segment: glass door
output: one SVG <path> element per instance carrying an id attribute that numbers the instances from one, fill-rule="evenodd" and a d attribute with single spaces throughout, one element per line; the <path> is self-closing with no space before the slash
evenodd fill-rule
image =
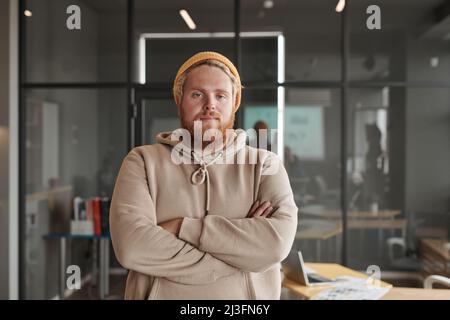
<path id="1" fill-rule="evenodd" d="M 168 90 L 155 91 L 147 88 L 137 89 L 135 95 L 135 106 L 134 131 L 134 145 L 136 146 L 156 143 L 156 135 L 161 132 L 173 130 L 180 127 L 180 123 L 177 110 L 177 107 L 172 96 L 172 93 Z"/>

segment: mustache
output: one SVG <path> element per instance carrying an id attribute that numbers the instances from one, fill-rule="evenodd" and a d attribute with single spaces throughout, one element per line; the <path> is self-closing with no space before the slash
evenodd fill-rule
<path id="1" fill-rule="evenodd" d="M 213 111 L 209 111 L 211 112 L 203 113 L 195 117 L 195 120 L 199 120 L 204 117 L 209 117 L 218 118 L 220 120 L 222 119 L 222 115 L 220 113 Z"/>

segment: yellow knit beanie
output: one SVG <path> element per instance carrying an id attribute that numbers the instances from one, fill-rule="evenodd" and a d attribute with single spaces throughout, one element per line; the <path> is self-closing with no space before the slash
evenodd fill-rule
<path id="1" fill-rule="evenodd" d="M 234 108 L 234 112 L 236 112 L 240 105 L 241 95 L 241 83 L 239 74 L 236 68 L 232 62 L 226 57 L 219 53 L 211 51 L 206 51 L 204 52 L 200 52 L 196 54 L 184 62 L 178 71 L 173 84 L 173 93 L 176 104 L 179 105 L 180 101 L 177 101 L 177 96 L 176 89 L 177 83 L 182 75 L 192 66 L 206 60 L 216 60 L 226 65 L 234 76 L 236 78 L 237 84 L 236 96 Z"/>

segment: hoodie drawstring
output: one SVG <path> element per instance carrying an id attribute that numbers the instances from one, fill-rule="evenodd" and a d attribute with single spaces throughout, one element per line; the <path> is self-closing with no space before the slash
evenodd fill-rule
<path id="1" fill-rule="evenodd" d="M 200 167 L 193 172 L 191 176 L 191 183 L 194 185 L 198 185 L 204 183 L 206 179 L 206 214 L 208 214 L 210 207 L 210 182 L 209 173 L 207 169 L 208 166 L 213 164 L 222 156 L 227 159 L 231 159 L 231 157 L 235 156 L 239 151 L 245 147 L 247 137 L 246 132 L 242 129 L 236 129 L 231 134 L 226 136 L 226 143 L 222 150 L 210 161 L 203 161 L 203 158 L 198 160 L 198 155 L 192 150 L 190 144 L 186 144 L 182 141 L 180 141 L 180 137 L 184 137 L 185 129 L 180 128 L 170 132 L 163 132 L 158 134 L 156 138 L 157 142 L 163 144 L 173 146 L 172 155 L 177 161 L 182 160 L 178 163 L 187 163 L 191 164 L 191 161 L 194 157 L 194 164 L 200 164 Z"/>
<path id="2" fill-rule="evenodd" d="M 204 183 L 206 179 L 206 214 L 210 213 L 209 212 L 210 202 L 210 184 L 209 173 L 207 169 L 208 166 L 214 164 L 223 154 L 223 152 L 218 153 L 215 158 L 208 162 L 203 161 L 203 160 L 198 158 L 194 151 L 192 149 L 191 154 L 195 161 L 197 161 L 201 166 L 191 174 L 191 180 L 192 184 L 197 185 Z"/>

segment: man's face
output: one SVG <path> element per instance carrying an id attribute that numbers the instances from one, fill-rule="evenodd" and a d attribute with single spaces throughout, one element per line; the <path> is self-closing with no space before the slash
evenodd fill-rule
<path id="1" fill-rule="evenodd" d="M 231 80 L 227 74 L 219 68 L 214 66 L 202 65 L 190 71 L 185 82 L 183 90 L 183 96 L 179 107 L 179 111 L 181 118 L 182 127 L 189 130 L 193 135 L 194 121 L 200 120 L 202 123 L 202 133 L 209 129 L 217 129 L 223 132 L 228 128 L 232 128 L 234 120 L 233 113 L 233 109 L 235 98 L 233 93 Z"/>

